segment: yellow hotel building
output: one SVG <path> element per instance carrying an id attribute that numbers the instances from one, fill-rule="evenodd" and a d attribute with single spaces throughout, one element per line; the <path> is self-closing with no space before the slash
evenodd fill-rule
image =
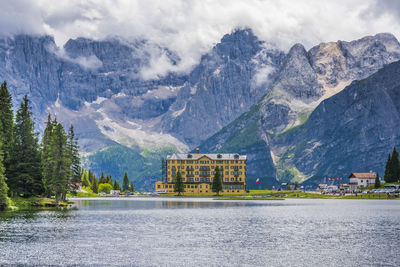
<path id="1" fill-rule="evenodd" d="M 215 169 L 218 165 L 221 174 L 223 185 L 222 193 L 246 193 L 246 164 L 247 156 L 236 154 L 200 154 L 197 148 L 196 153 L 180 154 L 173 154 L 168 156 L 163 162 L 163 181 L 159 181 L 155 183 L 155 191 L 161 193 L 174 193 L 174 179 L 178 171 L 180 171 L 184 183 L 185 193 L 195 193 L 199 194 L 212 192 L 211 185 L 215 173 Z"/>

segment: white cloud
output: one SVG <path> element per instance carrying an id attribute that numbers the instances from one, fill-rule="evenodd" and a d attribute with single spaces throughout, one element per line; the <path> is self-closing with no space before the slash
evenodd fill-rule
<path id="1" fill-rule="evenodd" d="M 321 42 L 340 40 L 351 40 L 381 32 L 390 32 L 400 37 L 400 20 L 398 11 L 393 11 L 399 5 L 393 0 L 349 0 L 326 1 L 316 0 L 245 0 L 206 0 L 202 1 L 192 0 L 68 0 L 61 1 L 47 0 L 16 0 L 3 3 L 0 12 L 0 34 L 29 33 L 50 34 L 54 36 L 57 43 L 60 47 L 70 38 L 82 37 L 101 39 L 111 36 L 120 36 L 128 40 L 142 38 L 166 48 L 178 55 L 182 59 L 177 65 L 173 65 L 164 54 L 158 52 L 153 55 L 150 68 L 143 71 L 143 76 L 152 77 L 165 74 L 168 70 L 187 71 L 225 34 L 239 27 L 250 27 L 259 38 L 275 44 L 285 50 L 298 41 L 308 48 Z"/>

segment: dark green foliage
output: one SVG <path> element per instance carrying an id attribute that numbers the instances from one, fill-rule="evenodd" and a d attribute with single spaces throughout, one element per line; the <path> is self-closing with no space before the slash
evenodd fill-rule
<path id="1" fill-rule="evenodd" d="M 123 191 L 128 190 L 129 184 L 129 179 L 127 173 L 125 172 L 123 179 Z"/>
<path id="2" fill-rule="evenodd" d="M 399 154 L 396 149 L 395 146 L 392 153 L 391 161 L 391 165 L 392 179 L 393 182 L 397 182 L 400 178 L 400 167 Z"/>
<path id="3" fill-rule="evenodd" d="M 107 182 L 107 179 L 104 173 L 105 172 L 102 172 L 100 177 L 99 180 L 99 184 L 102 184 Z"/>
<path id="4" fill-rule="evenodd" d="M 91 180 L 91 189 L 93 192 L 94 193 L 98 193 L 98 181 L 95 175 L 93 174 L 90 176 L 92 177 Z M 91 175 L 90 169 L 89 172 Z"/>
<path id="5" fill-rule="evenodd" d="M 380 173 L 377 173 L 375 181 L 375 185 L 374 186 L 375 188 L 379 188 L 381 185 L 379 174 Z"/>
<path id="6" fill-rule="evenodd" d="M 52 166 L 50 156 L 50 144 L 53 131 L 53 122 L 50 114 L 48 114 L 48 118 L 46 123 L 46 127 L 43 134 L 41 145 L 41 151 L 42 173 L 42 180 L 43 184 L 44 192 L 47 197 L 50 197 L 52 192 L 49 186 L 50 181 L 52 174 Z"/>
<path id="7" fill-rule="evenodd" d="M 389 153 L 387 161 L 385 167 L 384 178 L 385 182 L 389 182 L 390 181 L 392 177 L 391 176 L 391 169 L 390 171 L 391 165 L 391 157 L 390 153 Z"/>
<path id="8" fill-rule="evenodd" d="M 4 174 L 3 159 L 2 151 L 0 149 L 0 211 L 7 209 L 8 205 L 9 207 L 8 192 L 8 187 L 6 183 L 6 178 Z M 0 144 L 1 146 L 1 141 Z"/>
<path id="9" fill-rule="evenodd" d="M 63 126 L 59 123 L 55 124 L 53 130 L 50 142 L 50 155 L 48 159 L 51 165 L 51 176 L 48 180 L 48 186 L 55 195 L 57 205 L 61 197 L 66 195 L 69 191 L 71 184 L 71 163 L 70 150 L 68 142 L 68 138 L 64 130 Z"/>
<path id="10" fill-rule="evenodd" d="M 129 191 L 134 192 L 134 185 L 131 181 L 129 188 Z"/>
<path id="11" fill-rule="evenodd" d="M 117 180 L 115 180 L 113 186 L 113 190 L 120 190 L 121 192 L 121 188 Z"/>
<path id="12" fill-rule="evenodd" d="M 399 155 L 395 147 L 394 148 L 391 156 L 389 153 L 388 159 L 386 163 L 385 170 L 385 175 L 384 180 L 387 182 L 397 182 L 400 178 L 400 166 Z"/>
<path id="13" fill-rule="evenodd" d="M 77 192 L 76 191 L 79 187 L 79 185 L 81 178 L 82 171 L 81 166 L 79 151 L 79 146 L 77 138 L 75 137 L 74 128 L 72 124 L 69 129 L 68 136 L 69 156 L 70 156 L 71 164 L 71 188 L 73 192 Z"/>
<path id="14" fill-rule="evenodd" d="M 219 192 L 223 189 L 221 176 L 220 172 L 219 167 L 216 167 L 214 177 L 212 183 L 212 187 L 211 187 L 213 192 L 216 192 L 217 195 L 219 195 Z"/>
<path id="15" fill-rule="evenodd" d="M 81 179 L 82 185 L 82 186 L 86 187 L 90 187 L 91 183 L 90 182 L 88 173 L 86 169 L 84 169 L 82 175 Z"/>
<path id="16" fill-rule="evenodd" d="M 41 194 L 43 190 L 42 181 L 41 159 L 39 149 L 37 135 L 34 131 L 34 123 L 31 117 L 32 115 L 31 108 L 29 105 L 28 97 L 25 95 L 16 115 L 15 138 L 14 146 L 11 157 L 10 167 L 8 181 L 10 191 L 15 194 L 21 194 L 24 196 L 32 196 Z"/>
<path id="17" fill-rule="evenodd" d="M 113 181 L 111 175 L 108 175 L 106 178 L 106 182 L 110 184 L 112 187 L 113 185 Z"/>
<path id="18" fill-rule="evenodd" d="M 184 193 L 184 185 L 182 177 L 180 172 L 178 169 L 178 171 L 175 178 L 174 188 L 174 192 L 178 193 L 178 196 L 180 196 L 183 191 Z"/>
<path id="19" fill-rule="evenodd" d="M 3 152 L 3 164 L 5 168 L 5 173 L 8 178 L 10 166 L 12 160 L 11 156 L 14 143 L 14 134 L 15 136 L 14 130 L 15 126 L 14 123 L 12 105 L 12 99 L 10 94 L 7 88 L 6 82 L 2 82 L 4 83 L 0 86 L 0 141 L 2 144 L 0 148 Z"/>

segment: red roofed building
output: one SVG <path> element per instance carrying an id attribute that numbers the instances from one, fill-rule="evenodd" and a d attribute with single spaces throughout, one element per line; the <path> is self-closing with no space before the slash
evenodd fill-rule
<path id="1" fill-rule="evenodd" d="M 366 173 L 351 173 L 349 177 L 349 179 L 350 191 L 354 191 L 360 187 L 364 187 L 372 185 L 375 183 L 376 175 L 376 173 L 372 172 L 368 172 Z"/>

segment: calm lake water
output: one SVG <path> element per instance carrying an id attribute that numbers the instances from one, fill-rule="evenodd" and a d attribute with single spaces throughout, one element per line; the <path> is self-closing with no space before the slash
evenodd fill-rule
<path id="1" fill-rule="evenodd" d="M 148 198 L 144 199 L 84 199 L 76 200 L 79 209 L 67 211 L 48 211 L 4 213 L 0 215 L 0 265 L 96 265 L 107 266 L 118 265 L 151 266 L 400 266 L 400 201 L 321 200 L 247 201 L 215 201 L 208 199 L 167 199 Z"/>

